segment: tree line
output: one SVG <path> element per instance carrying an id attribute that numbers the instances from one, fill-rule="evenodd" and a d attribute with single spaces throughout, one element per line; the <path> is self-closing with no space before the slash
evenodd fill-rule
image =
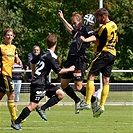
<path id="1" fill-rule="evenodd" d="M 27 63 L 27 54 L 32 51 L 33 45 L 39 45 L 42 51 L 46 49 L 46 44 L 45 40 L 49 32 L 52 32 L 56 34 L 58 38 L 58 45 L 56 51 L 57 56 L 58 54 L 60 66 L 62 65 L 66 59 L 67 52 L 68 52 L 72 37 L 66 30 L 63 24 L 59 18 L 57 14 L 60 8 L 64 13 L 65 18 L 71 23 L 70 19 L 72 12 L 77 11 L 84 15 L 90 13 L 94 13 L 99 7 L 99 0 L 0 0 L 0 27 L 1 43 L 2 41 L 2 33 L 4 29 L 9 27 L 14 29 L 16 36 L 13 43 L 20 51 L 19 55 L 20 55 L 24 65 L 28 64 Z M 129 0 L 103 0 L 103 7 L 109 11 L 110 15 L 110 20 L 113 20 L 118 26 L 118 34 L 119 40 L 116 46 L 117 54 L 116 60 L 113 69 L 118 70 L 116 69 L 129 70 L 133 70 L 133 23 L 132 19 L 133 13 L 133 1 Z M 133 73 L 112 73 L 111 80 L 133 80 Z M 93 58 L 94 54 L 92 50 L 93 48 L 93 43 L 90 48 L 86 51 L 88 64 L 92 58 Z M 97 22 L 94 28 L 98 27 Z"/>

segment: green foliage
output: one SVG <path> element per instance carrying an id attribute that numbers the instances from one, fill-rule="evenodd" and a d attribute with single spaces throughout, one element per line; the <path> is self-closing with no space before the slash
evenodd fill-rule
<path id="1" fill-rule="evenodd" d="M 99 8 L 99 1 L 97 0 L 48 0 L 50 1 L 44 0 L 1 0 L 0 3 L 0 32 L 1 36 L 3 30 L 8 27 L 12 27 L 16 35 L 15 39 L 13 43 L 19 48 L 21 57 L 25 66 L 27 63 L 27 54 L 32 51 L 33 45 L 39 45 L 42 50 L 46 49 L 46 45 L 45 40 L 49 32 L 55 32 L 58 37 L 58 46 L 56 52 L 59 58 L 59 62 L 61 66 L 66 59 L 72 37 L 66 30 L 63 24 L 59 18 L 57 13 L 60 8 L 64 13 L 65 18 L 71 23 L 70 19 L 72 12 L 76 11 L 80 12 L 84 15 L 88 13 L 92 13 Z M 129 0 L 107 0 L 102 2 L 104 3 L 103 7 L 107 8 L 110 14 L 110 19 L 114 21 L 118 26 L 118 30 L 119 41 L 116 46 L 117 52 L 117 57 L 115 62 L 114 69 L 133 69 L 133 31 L 133 23 L 132 19 L 133 11 L 133 1 Z M 95 54 L 92 51 L 93 43 L 87 51 L 87 58 L 88 64 Z M 133 79 L 133 73 L 123 73 L 120 75 L 124 80 L 128 80 L 128 78 Z M 117 75 L 113 74 L 113 79 L 117 78 L 118 79 Z M 2 40 L 2 35 L 1 37 Z"/>

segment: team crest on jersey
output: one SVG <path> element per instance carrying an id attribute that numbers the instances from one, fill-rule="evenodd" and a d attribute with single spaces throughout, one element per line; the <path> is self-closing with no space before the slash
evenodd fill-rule
<path id="1" fill-rule="evenodd" d="M 10 60 L 14 60 L 14 54 L 11 52 L 10 52 L 6 54 L 6 57 Z"/>

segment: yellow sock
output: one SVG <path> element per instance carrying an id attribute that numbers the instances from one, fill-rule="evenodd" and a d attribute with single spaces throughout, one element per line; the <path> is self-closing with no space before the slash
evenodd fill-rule
<path id="1" fill-rule="evenodd" d="M 87 82 L 86 89 L 86 104 L 90 104 L 91 102 L 91 98 L 94 92 L 94 81 L 90 80 Z"/>
<path id="2" fill-rule="evenodd" d="M 103 107 L 105 103 L 109 92 L 109 84 L 107 84 L 103 86 L 103 89 L 101 95 L 100 106 L 99 104 L 100 108 L 102 105 Z"/>
<path id="3" fill-rule="evenodd" d="M 8 100 L 7 105 L 8 103 L 8 108 L 11 116 L 11 120 L 14 121 L 16 120 L 17 116 L 16 115 L 16 111 L 15 107 L 14 100 Z"/>

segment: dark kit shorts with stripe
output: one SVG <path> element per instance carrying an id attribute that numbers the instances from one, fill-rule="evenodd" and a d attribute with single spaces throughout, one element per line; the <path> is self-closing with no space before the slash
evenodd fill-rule
<path id="1" fill-rule="evenodd" d="M 98 76 L 100 72 L 104 75 L 102 76 L 109 77 L 110 77 L 113 65 L 116 57 L 110 53 L 108 52 L 100 52 L 100 54 L 99 52 L 91 62 L 89 66 L 88 72 L 89 70 L 89 75 L 94 74 L 92 75 Z"/>
<path id="2" fill-rule="evenodd" d="M 51 97 L 56 94 L 56 92 L 59 88 L 60 90 L 60 87 L 56 85 L 52 84 L 49 84 L 49 85 L 37 87 L 33 85 L 31 85 L 30 92 L 30 101 L 32 102 L 39 103 L 39 101 L 43 98 L 45 97 L 43 96 L 46 96 L 50 98 Z"/>
<path id="3" fill-rule="evenodd" d="M 14 92 L 14 85 L 13 85 L 11 77 L 4 75 L 0 74 L 0 92 L 4 93 L 9 92 Z"/>
<path id="4" fill-rule="evenodd" d="M 69 56 L 64 65 L 65 68 L 68 68 L 73 65 L 75 66 L 75 71 L 73 72 L 67 72 L 69 73 L 62 74 L 61 78 L 64 79 L 70 79 L 79 80 L 79 81 L 84 79 L 85 72 L 86 68 L 86 64 L 83 58 L 75 56 Z"/>

